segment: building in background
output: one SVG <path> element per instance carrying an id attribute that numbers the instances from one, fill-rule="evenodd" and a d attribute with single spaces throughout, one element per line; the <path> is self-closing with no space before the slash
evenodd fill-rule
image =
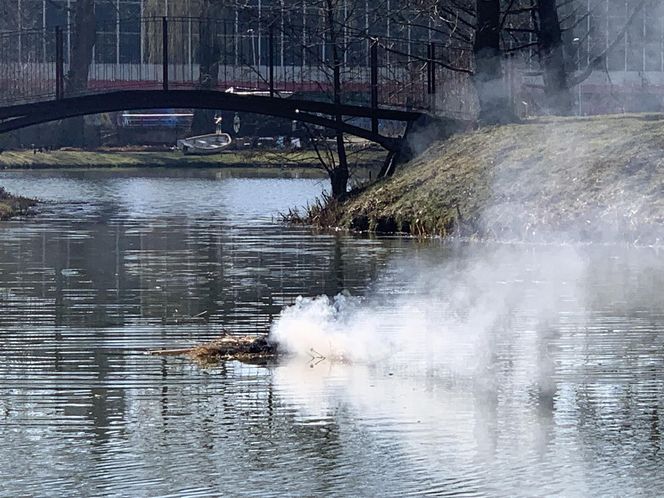
<path id="1" fill-rule="evenodd" d="M 624 37 L 620 36 L 637 2 L 630 0 L 572 0 L 564 2 L 561 11 L 566 25 L 575 27 L 565 32 L 565 44 L 570 70 L 583 71 L 596 55 L 612 46 L 604 62 L 597 67 L 586 81 L 574 88 L 578 114 L 648 110 L 655 111 L 664 110 L 664 2 L 653 2 L 633 18 Z M 283 67 L 305 66 L 314 50 L 318 58 L 325 58 L 328 48 L 320 35 L 324 29 L 319 0 L 230 0 L 216 13 L 225 20 L 216 27 L 224 65 L 247 63 L 264 66 L 268 58 L 268 24 L 276 27 L 276 64 Z M 169 16 L 182 18 L 172 29 L 177 42 L 173 43 L 171 58 L 195 78 L 196 72 L 196 54 L 200 31 L 197 19 L 201 11 L 201 0 L 96 0 L 97 35 L 93 65 L 104 65 L 109 75 L 118 73 L 140 75 L 131 66 L 150 64 L 155 58 L 155 34 L 141 22 L 141 18 Z M 432 40 L 440 43 L 441 52 L 437 55 L 453 65 L 471 67 L 470 46 L 451 34 L 452 27 L 430 12 L 418 13 L 402 0 L 341 0 L 339 6 L 338 18 L 346 21 L 341 34 L 364 33 L 381 38 L 397 50 L 410 53 L 413 43 Z M 21 31 L 27 33 L 18 46 L 9 48 L 12 57 L 23 62 L 38 62 L 53 50 L 53 42 L 48 36 L 42 39 L 29 34 L 33 30 L 50 29 L 71 24 L 76 0 L 4 0 L 0 9 L 0 31 Z M 537 87 L 542 84 L 537 67 L 537 54 L 528 48 L 523 56 L 508 59 L 506 75 L 513 90 L 515 104 L 524 113 L 537 113 Z M 459 112 L 472 105 L 467 91 L 468 79 L 449 74 L 447 81 L 440 83 L 447 93 L 448 109 L 457 106 Z M 345 64 L 367 66 L 369 51 L 367 43 L 348 48 L 343 55 Z M 532 35 L 513 33 L 505 38 L 506 48 L 533 43 Z M 69 32 L 65 41 L 65 54 L 71 53 L 71 36 Z"/>

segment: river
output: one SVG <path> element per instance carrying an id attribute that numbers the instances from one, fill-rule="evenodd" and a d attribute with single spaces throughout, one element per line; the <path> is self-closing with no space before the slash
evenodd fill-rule
<path id="1" fill-rule="evenodd" d="M 303 172 L 179 170 L 4 171 L 0 183 L 11 192 L 43 199 L 34 217 L 0 224 L 0 496 L 407 496 L 657 496 L 664 487 L 664 293 L 664 265 L 660 249 L 616 246 L 488 245 L 326 233 L 280 224 L 277 214 L 314 200 L 326 183 Z M 272 328 L 294 357 L 262 367 L 233 362 L 200 366 L 186 359 L 145 356 L 147 349 L 194 346 L 222 333 L 264 333 Z"/>

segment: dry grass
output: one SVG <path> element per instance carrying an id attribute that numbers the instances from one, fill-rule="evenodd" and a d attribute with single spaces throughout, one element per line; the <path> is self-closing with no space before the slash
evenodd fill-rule
<path id="1" fill-rule="evenodd" d="M 269 341 L 266 336 L 236 336 L 225 334 L 219 338 L 204 344 L 192 348 L 182 349 L 153 351 L 149 354 L 161 356 L 185 356 L 201 364 L 209 364 L 227 360 L 235 360 L 250 363 L 261 363 L 276 357 L 277 353 L 276 345 Z"/>
<path id="2" fill-rule="evenodd" d="M 37 201 L 23 197 L 15 196 L 11 195 L 0 186 L 0 220 L 6 220 L 12 217 L 22 215 L 28 214 L 31 208 L 37 204 Z"/>
<path id="3" fill-rule="evenodd" d="M 659 237 L 664 220 L 664 117 L 656 114 L 584 118 L 556 118 L 535 120 L 523 124 L 495 127 L 457 136 L 433 146 L 421 157 L 400 169 L 393 179 L 376 183 L 341 206 L 332 204 L 321 208 L 330 212 L 322 214 L 317 210 L 309 221 L 324 220 L 326 225 L 379 232 L 404 232 L 417 235 L 455 235 L 507 239 L 539 237 L 549 234 L 565 234 L 573 238 L 621 235 L 638 239 Z"/>
<path id="4" fill-rule="evenodd" d="M 334 227 L 343 214 L 343 204 L 324 192 L 321 196 L 316 198 L 312 203 L 307 204 L 302 210 L 295 208 L 281 214 L 282 221 L 288 224 L 301 225 L 311 225 L 323 228 L 330 228 Z"/>
<path id="5" fill-rule="evenodd" d="M 314 151 L 273 152 L 269 151 L 246 151 L 228 152 L 211 156 L 186 156 L 178 151 L 125 151 L 119 150 L 107 151 L 63 150 L 34 153 L 30 150 L 10 151 L 0 153 L 0 169 L 35 169 L 58 168 L 95 168 L 176 167 L 224 168 L 239 167 L 284 167 L 320 168 L 319 161 Z M 378 153 L 374 150 L 363 152 L 358 158 L 361 164 L 372 164 L 379 158 Z"/>

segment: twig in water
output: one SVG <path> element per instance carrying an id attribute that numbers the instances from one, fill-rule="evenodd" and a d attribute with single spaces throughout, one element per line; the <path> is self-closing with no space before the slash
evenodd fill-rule
<path id="1" fill-rule="evenodd" d="M 313 368 L 327 359 L 326 358 L 325 356 L 317 352 L 314 348 L 310 348 L 309 354 L 311 359 L 310 360 L 310 368 Z"/>

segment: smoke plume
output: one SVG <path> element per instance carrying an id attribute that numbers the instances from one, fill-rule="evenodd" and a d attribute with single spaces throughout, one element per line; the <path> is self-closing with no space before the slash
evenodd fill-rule
<path id="1" fill-rule="evenodd" d="M 497 349 L 511 343 L 510 332 L 513 323 L 535 327 L 556 320 L 561 309 L 582 306 L 583 298 L 580 283 L 585 267 L 582 256 L 571 246 L 546 247 L 533 251 L 523 247 L 459 245 L 447 261 L 432 263 L 431 258 L 416 262 L 395 261 L 392 273 L 396 272 L 404 290 L 400 295 L 388 294 L 389 283 L 379 283 L 372 295 L 362 298 L 340 295 L 335 297 L 299 298 L 294 306 L 285 309 L 273 326 L 271 336 L 284 350 L 294 355 L 357 363 L 390 365 L 409 370 L 441 369 L 463 375 L 470 375 L 490 368 Z"/>

